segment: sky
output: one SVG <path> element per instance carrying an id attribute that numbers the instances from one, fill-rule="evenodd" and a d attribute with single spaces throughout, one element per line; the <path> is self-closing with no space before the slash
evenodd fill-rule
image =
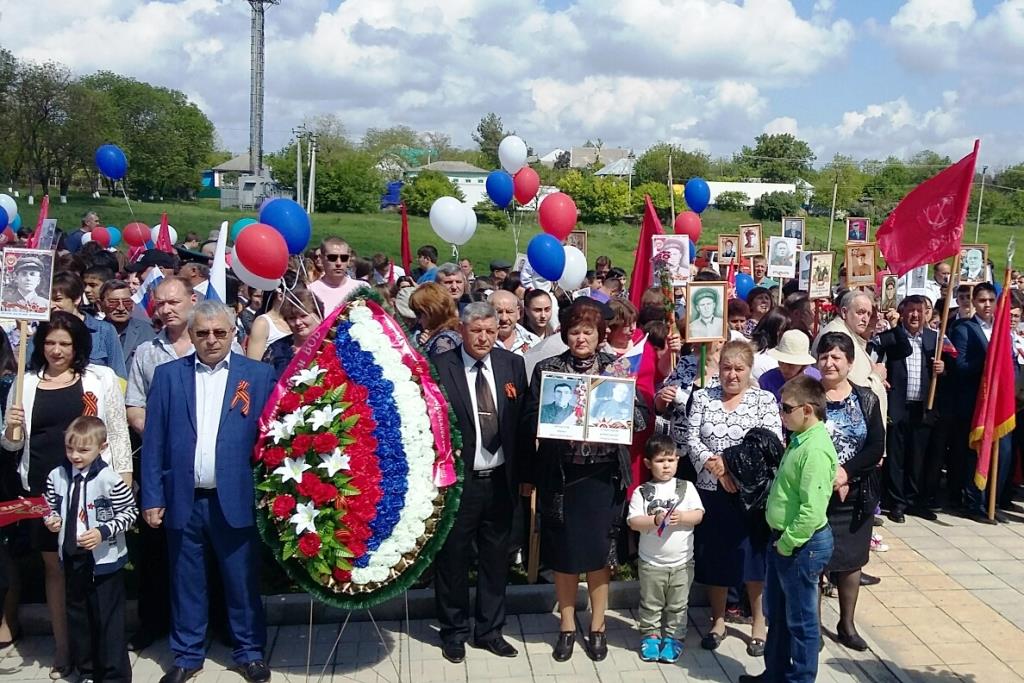
<path id="1" fill-rule="evenodd" d="M 1024 0 L 566 0 L 283 0 L 266 12 L 265 150 L 274 151 L 289 143 L 293 127 L 318 114 L 335 114 L 355 138 L 368 128 L 404 124 L 417 130 L 446 132 L 458 146 L 472 146 L 471 134 L 482 115 L 494 111 L 539 154 L 596 139 L 640 152 L 660 140 L 727 157 L 762 133 L 792 132 L 809 143 L 822 164 L 838 152 L 857 159 L 903 157 L 928 148 L 957 159 L 970 151 L 975 137 L 982 138 L 980 163 L 997 168 L 1024 161 L 1024 133 L 1019 112 L 1024 102 Z M 80 75 L 106 69 L 185 92 L 212 119 L 224 146 L 237 153 L 247 150 L 249 111 L 249 5 L 241 0 L 35 0 L 0 0 L 0 44 L 25 60 L 58 60 Z"/>

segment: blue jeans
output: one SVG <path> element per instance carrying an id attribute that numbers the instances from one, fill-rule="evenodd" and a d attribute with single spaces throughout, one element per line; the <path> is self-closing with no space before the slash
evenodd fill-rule
<path id="1" fill-rule="evenodd" d="M 766 615 L 769 625 L 765 651 L 766 679 L 770 681 L 784 681 L 794 683 L 813 682 L 817 674 L 820 632 L 818 605 L 819 578 L 830 560 L 833 550 L 833 538 L 831 528 L 827 525 L 815 533 L 808 542 L 793 551 L 789 557 L 780 555 L 774 547 L 769 550 L 764 594 Z"/>
<path id="2" fill-rule="evenodd" d="M 988 488 L 983 492 L 974 485 L 974 475 L 977 467 L 978 453 L 970 448 L 967 460 L 967 481 L 964 489 L 965 497 L 969 511 L 987 515 L 988 505 Z M 1013 442 L 1012 435 L 1006 435 L 999 440 L 998 451 L 998 468 L 996 488 L 998 502 L 1011 474 L 1010 470 L 1013 461 L 1012 452 Z M 990 475 L 992 470 L 992 465 L 990 461 Z"/>

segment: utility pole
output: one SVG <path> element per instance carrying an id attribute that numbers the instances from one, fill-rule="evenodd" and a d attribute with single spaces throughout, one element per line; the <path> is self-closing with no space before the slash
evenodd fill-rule
<path id="1" fill-rule="evenodd" d="M 983 166 L 981 186 L 979 196 L 979 200 L 976 219 L 975 243 L 977 243 L 979 239 L 980 223 L 983 196 L 984 192 L 986 176 L 988 165 Z"/>
<path id="2" fill-rule="evenodd" d="M 668 159 L 668 188 L 670 196 L 670 202 L 672 223 L 674 225 L 676 217 L 674 198 L 674 186 L 672 172 L 672 155 L 670 151 Z"/>
<path id="3" fill-rule="evenodd" d="M 831 206 L 828 239 L 827 250 L 831 252 L 832 248 L 832 243 L 833 227 L 835 216 L 838 186 L 839 172 L 837 168 L 834 184 Z"/>
<path id="4" fill-rule="evenodd" d="M 304 126 L 292 129 L 293 134 L 297 135 L 296 144 L 297 142 L 296 155 L 296 199 L 300 206 L 304 205 L 303 176 L 302 151 L 302 137 L 307 134 Z"/>
<path id="5" fill-rule="evenodd" d="M 309 170 L 309 179 L 308 196 L 306 206 L 307 213 L 311 215 L 314 213 L 315 205 L 316 162 L 317 140 L 318 137 L 316 133 L 310 133 L 309 150 L 310 159 Z"/>
<path id="6" fill-rule="evenodd" d="M 257 175 L 262 174 L 263 140 L 264 88 L 264 18 L 266 5 L 277 5 L 280 0 L 247 0 L 252 9 L 251 24 L 251 76 L 250 99 L 250 174 Z"/>

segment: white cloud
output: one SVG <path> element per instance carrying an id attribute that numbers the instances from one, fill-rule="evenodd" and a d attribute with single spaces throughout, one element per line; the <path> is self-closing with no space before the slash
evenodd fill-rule
<path id="1" fill-rule="evenodd" d="M 797 120 L 792 117 L 785 116 L 773 119 L 764 125 L 763 132 L 770 135 L 779 134 L 790 134 L 799 138 L 799 129 Z"/>

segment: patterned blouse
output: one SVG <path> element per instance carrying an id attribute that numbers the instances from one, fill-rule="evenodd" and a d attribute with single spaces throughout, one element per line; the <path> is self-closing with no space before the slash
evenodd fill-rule
<path id="1" fill-rule="evenodd" d="M 867 426 L 860 400 L 855 392 L 851 392 L 849 396 L 839 401 L 828 401 L 826 412 L 826 428 L 831 437 L 838 456 L 838 464 L 843 465 L 860 452 L 867 438 Z"/>
<path id="2" fill-rule="evenodd" d="M 458 347 L 462 342 L 461 336 L 456 332 L 452 330 L 444 330 L 431 336 L 423 345 L 423 351 L 428 357 L 432 357 L 441 353 L 452 350 Z"/>
<path id="3" fill-rule="evenodd" d="M 749 430 L 755 427 L 763 427 L 772 431 L 782 440 L 782 427 L 778 403 L 772 393 L 756 388 L 750 387 L 743 393 L 741 401 L 732 411 L 725 410 L 724 401 L 724 391 L 720 385 L 694 392 L 686 433 L 686 439 L 690 459 L 697 473 L 697 487 L 706 490 L 718 490 L 718 479 L 703 468 L 706 463 L 713 455 L 721 455 L 726 448 L 739 444 Z"/>

